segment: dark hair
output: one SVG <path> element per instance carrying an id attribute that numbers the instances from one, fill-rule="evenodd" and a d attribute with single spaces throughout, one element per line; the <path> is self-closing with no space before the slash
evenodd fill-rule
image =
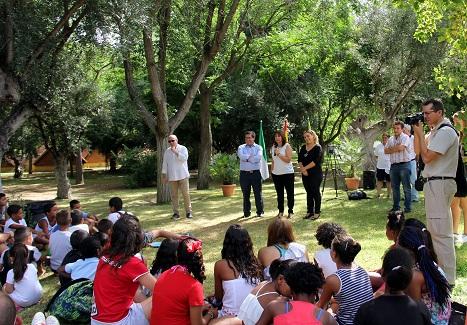
<path id="1" fill-rule="evenodd" d="M 71 200 L 69 203 L 70 209 L 75 209 L 74 207 L 75 205 L 80 203 L 80 201 L 75 199 Z"/>
<path id="2" fill-rule="evenodd" d="M 324 223 L 319 225 L 316 231 L 316 232 L 315 236 L 317 240 L 319 245 L 323 246 L 325 248 L 331 248 L 331 245 L 332 241 L 336 235 L 342 234 L 342 235 L 346 234 L 346 232 L 344 228 L 338 224 L 336 223 L 330 222 L 326 222 Z"/>
<path id="3" fill-rule="evenodd" d="M 284 275 L 285 271 L 292 265 L 296 263 L 296 261 L 292 259 L 283 260 L 277 259 L 275 259 L 270 265 L 269 270 L 270 276 L 273 281 L 277 279 L 280 275 Z"/>
<path id="4" fill-rule="evenodd" d="M 284 132 L 280 131 L 281 130 L 276 130 L 274 133 L 274 145 L 277 146 L 278 144 L 275 140 L 275 136 L 278 135 L 281 137 L 282 141 L 282 145 L 285 145 L 287 142 L 287 140 L 285 136 Z"/>
<path id="5" fill-rule="evenodd" d="M 111 221 L 108 219 L 101 219 L 97 224 L 97 226 L 96 226 L 99 232 L 107 233 L 112 229 L 113 225 L 112 221 Z"/>
<path id="6" fill-rule="evenodd" d="M 240 274 L 242 278 L 246 279 L 248 283 L 255 284 L 263 278 L 262 273 L 262 268 L 253 250 L 253 244 L 250 236 L 247 230 L 238 224 L 232 224 L 227 230 L 225 236 L 221 253 L 222 258 L 226 260 L 229 267 Z"/>
<path id="7" fill-rule="evenodd" d="M 177 264 L 177 249 L 180 241 L 166 238 L 162 242 L 158 250 L 155 258 L 152 264 L 150 272 L 153 275 L 159 274 L 167 270 L 171 267 Z"/>
<path id="8" fill-rule="evenodd" d="M 405 221 L 405 217 L 403 212 L 401 211 L 392 211 L 388 213 L 386 227 L 390 230 L 394 231 L 396 235 L 396 239 L 399 234 L 403 226 Z"/>
<path id="9" fill-rule="evenodd" d="M 97 232 L 92 235 L 92 236 L 97 239 L 100 243 L 101 246 L 103 247 L 109 242 L 110 238 L 111 237 L 107 234 L 103 232 Z"/>
<path id="10" fill-rule="evenodd" d="M 112 266 L 117 267 L 117 268 L 125 264 L 128 260 L 142 249 L 144 245 L 144 236 L 139 221 L 135 216 L 125 213 L 114 223 L 112 230 L 110 247 L 108 247 L 102 255 L 108 255 L 108 258 L 113 261 Z"/>
<path id="11" fill-rule="evenodd" d="M 113 207 L 116 211 L 118 211 L 122 210 L 123 204 L 122 199 L 118 197 L 112 197 L 109 201 L 109 207 Z"/>
<path id="12" fill-rule="evenodd" d="M 69 225 L 69 211 L 63 209 L 58 212 L 57 213 L 56 217 L 56 221 L 59 226 L 62 226 Z"/>
<path id="13" fill-rule="evenodd" d="M 19 205 L 13 204 L 8 206 L 7 211 L 6 211 L 9 216 L 12 217 L 12 215 L 16 215 L 23 208 Z"/>
<path id="14" fill-rule="evenodd" d="M 400 129 L 404 129 L 405 124 L 403 123 L 405 122 L 399 121 L 395 121 L 393 124 L 394 126 L 398 125 L 402 128 Z"/>
<path id="15" fill-rule="evenodd" d="M 13 267 L 14 281 L 18 282 L 23 279 L 24 273 L 26 272 L 28 263 L 29 256 L 29 252 L 26 246 L 22 243 L 17 243 L 10 249 L 10 256 L 13 260 Z"/>
<path id="16" fill-rule="evenodd" d="M 347 265 L 351 264 L 354 260 L 357 254 L 360 252 L 361 248 L 360 244 L 354 240 L 351 236 L 347 235 L 337 235 L 333 240 L 331 246 L 343 264 Z"/>
<path id="17" fill-rule="evenodd" d="M 198 280 L 201 284 L 206 279 L 205 272 L 205 267 L 203 262 L 203 258 L 201 246 L 197 249 L 188 249 L 188 247 L 193 247 L 193 245 L 199 244 L 199 246 L 202 242 L 197 239 L 192 237 L 184 237 L 180 242 L 177 251 L 177 264 L 187 267 L 188 272 L 192 274 L 194 278 Z"/>
<path id="18" fill-rule="evenodd" d="M 320 269 L 316 264 L 305 262 L 296 262 L 289 267 L 284 273 L 285 280 L 289 286 L 293 294 L 297 295 L 298 294 L 318 295 L 318 291 L 323 285 L 325 282 L 321 267 Z"/>
<path id="19" fill-rule="evenodd" d="M 422 231 L 419 228 L 410 226 L 406 226 L 402 230 L 399 236 L 398 242 L 400 246 L 404 247 L 411 251 L 415 256 L 416 262 L 425 279 L 425 284 L 429 291 L 432 298 L 444 308 L 446 307 L 450 296 L 450 287 L 445 277 L 438 268 L 425 244 Z"/>
<path id="20" fill-rule="evenodd" d="M 288 219 L 282 217 L 280 218 L 276 218 L 269 224 L 268 229 L 268 233 L 267 246 L 272 246 L 276 244 L 286 244 L 296 241 L 293 233 L 292 224 Z"/>
<path id="21" fill-rule="evenodd" d="M 85 238 L 89 237 L 89 233 L 85 231 L 80 229 L 73 232 L 70 237 L 70 243 L 73 249 L 74 249 L 78 250 L 82 242 Z"/>
<path id="22" fill-rule="evenodd" d="M 435 263 L 438 263 L 438 259 L 435 251 L 434 248 L 432 239 L 431 234 L 427 229 L 425 224 L 419 220 L 414 218 L 410 218 L 405 221 L 404 226 L 410 226 L 418 228 L 422 231 L 425 244 L 429 251 L 432 258 Z"/>
<path id="23" fill-rule="evenodd" d="M 83 258 L 87 258 L 98 257 L 99 255 L 99 251 L 101 248 L 101 244 L 98 238 L 94 236 L 90 236 L 86 238 L 81 242 L 81 244 L 79 250 Z"/>
<path id="24" fill-rule="evenodd" d="M 7 325 L 13 325 L 15 324 L 16 316 L 16 307 L 14 302 L 10 297 L 10 296 L 2 292 L 0 292 L 0 324 Z"/>
<path id="25" fill-rule="evenodd" d="M 444 106 L 442 100 L 438 98 L 434 98 L 426 100 L 422 103 L 422 107 L 432 104 L 432 107 L 433 111 L 440 111 L 440 110 L 444 112 Z"/>
<path id="26" fill-rule="evenodd" d="M 46 204 L 45 204 L 44 208 L 44 212 L 47 213 L 49 213 L 53 207 L 57 205 L 55 201 L 52 201 L 50 202 Z"/>
<path id="27" fill-rule="evenodd" d="M 382 271 L 382 275 L 385 279 L 386 285 L 389 288 L 390 292 L 405 290 L 409 285 L 412 279 L 413 273 L 414 260 L 410 254 L 406 249 L 400 247 L 396 247 L 389 250 L 384 257 L 383 262 Z"/>
<path id="28" fill-rule="evenodd" d="M 250 135 L 254 138 L 256 137 L 256 133 L 254 131 L 250 130 L 249 130 L 244 133 L 245 137 L 246 135 Z"/>
<path id="29" fill-rule="evenodd" d="M 20 228 L 15 230 L 14 235 L 14 243 L 24 243 L 25 240 L 30 236 L 31 236 L 32 232 L 30 229 L 25 227 L 26 228 Z"/>
<path id="30" fill-rule="evenodd" d="M 83 219 L 83 214 L 80 210 L 74 209 L 70 212 L 71 218 L 71 223 L 72 225 L 76 225 L 80 224 L 82 219 Z"/>
<path id="31" fill-rule="evenodd" d="M 2 192 L 0 192 L 0 198 L 2 198 L 6 196 L 6 194 Z"/>

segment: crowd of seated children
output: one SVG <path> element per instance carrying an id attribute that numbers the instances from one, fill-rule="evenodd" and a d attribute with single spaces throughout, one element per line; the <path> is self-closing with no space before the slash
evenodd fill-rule
<path id="1" fill-rule="evenodd" d="M 282 259 L 280 260 L 291 259 L 302 262 L 306 262 L 309 261 L 308 254 L 306 246 L 295 242 L 295 237 L 293 232 L 292 223 L 284 217 L 274 218 L 274 220 L 268 225 L 268 233 L 267 246 L 260 249 L 258 253 L 258 258 L 264 270 L 263 271 L 264 279 L 270 279 L 269 268 L 270 264 L 276 259 Z"/>
<path id="2" fill-rule="evenodd" d="M 324 248 L 319 250 L 314 253 L 314 260 L 317 265 L 322 269 L 325 279 L 330 275 L 335 273 L 337 269 L 335 262 L 331 259 L 331 244 L 333 239 L 338 235 L 345 235 L 346 231 L 337 223 L 332 223 L 326 222 L 319 225 L 316 231 L 315 237 L 320 245 Z"/>
<path id="3" fill-rule="evenodd" d="M 240 308 L 237 318 L 239 320 L 238 324 L 241 325 L 253 325 L 258 322 L 264 310 L 269 303 L 280 296 L 288 296 L 288 286 L 285 280 L 284 274 L 288 268 L 296 262 L 296 261 L 290 259 L 281 261 L 280 259 L 275 259 L 270 266 L 270 272 L 271 280 L 261 282 L 252 290 L 244 300 Z"/>
<path id="4" fill-rule="evenodd" d="M 251 238 L 247 230 L 238 224 L 232 224 L 226 231 L 221 254 L 222 259 L 216 262 L 214 266 L 214 281 L 215 289 L 214 298 L 216 302 L 222 302 L 222 307 L 218 312 L 220 317 L 233 317 L 237 316 L 240 306 L 245 298 L 252 290 L 263 278 L 261 265 L 255 255 Z"/>
<path id="5" fill-rule="evenodd" d="M 79 200 L 74 199 L 69 202 L 70 210 L 76 210 L 80 211 L 84 220 L 84 223 L 88 225 L 91 230 L 97 224 L 98 220 L 98 218 L 94 215 L 88 212 L 82 210 L 81 204 Z"/>
<path id="6" fill-rule="evenodd" d="M 61 264 L 57 271 L 58 271 L 60 283 L 62 287 L 63 286 L 69 283 L 71 279 L 70 275 L 64 272 L 64 267 L 66 264 L 73 263 L 83 258 L 80 249 L 81 244 L 85 238 L 90 237 L 89 233 L 82 230 L 77 230 L 71 234 L 70 239 L 70 244 L 72 249 L 67 253 L 63 259 Z"/>
<path id="7" fill-rule="evenodd" d="M 74 262 L 66 264 L 59 269 L 59 274 L 61 270 L 62 271 L 68 274 L 71 278 L 73 280 L 84 278 L 91 280 L 94 280 L 95 275 L 97 267 L 99 260 L 99 255 L 102 247 L 99 239 L 97 235 L 93 235 L 89 236 L 82 241 L 80 247 L 81 258 Z"/>
<path id="8" fill-rule="evenodd" d="M 361 304 L 373 299 L 373 292 L 368 274 L 364 269 L 354 264 L 354 259 L 361 249 L 361 245 L 348 235 L 338 235 L 333 240 L 331 246 L 331 255 L 332 259 L 336 264 L 337 270 L 334 274 L 327 277 L 323 288 L 323 292 L 317 304 L 318 308 L 326 308 L 332 297 L 334 297 L 338 304 L 338 309 L 336 313 L 336 319 L 340 324 L 347 325 L 353 324 L 353 320 L 357 311 Z"/>
<path id="9" fill-rule="evenodd" d="M 284 273 L 285 280 L 290 289 L 290 295 L 291 299 L 284 297 L 280 297 L 268 304 L 257 324 L 262 325 L 268 325 L 273 321 L 275 325 L 297 324 L 312 325 L 318 324 L 331 325 L 337 325 L 335 319 L 326 311 L 318 307 L 315 303 L 318 295 L 318 291 L 324 283 L 324 279 L 321 268 L 312 263 L 298 262 L 291 265 Z"/>
<path id="10" fill-rule="evenodd" d="M 89 233 L 90 231 L 89 227 L 84 221 L 83 213 L 79 210 L 75 209 L 70 212 L 71 220 L 71 225 L 69 228 L 69 232 L 73 233 L 74 231 L 79 230 L 83 230 Z"/>
<path id="11" fill-rule="evenodd" d="M 17 307 L 20 308 L 28 307 L 37 303 L 42 296 L 42 287 L 38 279 L 38 275 L 37 268 L 31 263 L 29 263 L 29 251 L 25 245 L 21 243 L 16 244 L 9 250 L 11 258 L 13 262 L 13 268 L 8 271 L 6 281 L 3 287 L 4 292 L 8 294 L 12 299 Z"/>
<path id="12" fill-rule="evenodd" d="M 414 261 L 408 250 L 398 247 L 388 250 L 383 260 L 382 275 L 385 282 L 385 290 L 384 294 L 361 305 L 356 314 L 354 321 L 354 325 L 389 325 L 400 324 L 423 325 L 432 324 L 430 314 L 423 302 L 414 300 L 405 293 L 412 280 L 413 274 Z"/>
<path id="13" fill-rule="evenodd" d="M 71 233 L 69 230 L 69 226 L 71 222 L 71 218 L 69 212 L 66 210 L 60 210 L 56 215 L 56 220 L 58 227 L 58 229 L 50 235 L 49 245 L 50 255 L 50 267 L 53 272 L 57 272 L 57 270 L 61 265 L 63 260 L 66 255 L 72 248 L 70 243 L 70 239 Z"/>

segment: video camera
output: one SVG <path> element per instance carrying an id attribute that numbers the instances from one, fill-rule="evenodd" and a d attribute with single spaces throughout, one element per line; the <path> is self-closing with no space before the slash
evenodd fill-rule
<path id="1" fill-rule="evenodd" d="M 407 116 L 404 121 L 404 123 L 410 125 L 414 125 L 424 121 L 424 116 L 422 112 L 419 112 L 412 115 Z"/>

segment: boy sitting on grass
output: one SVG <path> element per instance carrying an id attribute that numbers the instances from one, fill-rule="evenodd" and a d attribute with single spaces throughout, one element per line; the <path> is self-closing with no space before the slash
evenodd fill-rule
<path id="1" fill-rule="evenodd" d="M 56 218 L 59 229 L 51 234 L 50 239 L 49 247 L 50 253 L 50 266 L 53 272 L 56 273 L 66 255 L 72 248 L 70 243 L 70 239 L 71 233 L 69 230 L 69 226 L 71 222 L 71 218 L 69 212 L 66 210 L 61 210 L 57 213 Z"/>

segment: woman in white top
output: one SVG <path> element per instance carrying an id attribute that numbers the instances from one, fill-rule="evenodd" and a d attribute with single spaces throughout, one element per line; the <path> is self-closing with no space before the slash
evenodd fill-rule
<path id="1" fill-rule="evenodd" d="M 252 290 L 262 279 L 262 273 L 260 264 L 253 251 L 253 245 L 248 231 L 238 224 L 235 224 L 230 226 L 226 232 L 221 253 L 222 259 L 216 262 L 214 267 L 215 287 L 214 299 L 218 302 L 222 301 L 222 307 L 219 311 L 219 317 L 230 318 L 237 316 L 241 305 L 244 300 Z"/>
<path id="2" fill-rule="evenodd" d="M 28 307 L 37 303 L 42 296 L 42 288 L 38 280 L 36 267 L 32 264 L 28 264 L 29 254 L 27 247 L 23 244 L 15 244 L 11 250 L 10 256 L 13 260 L 13 269 L 8 270 L 6 282 L 4 286 L 4 292 L 9 295 L 18 307 Z"/>
<path id="3" fill-rule="evenodd" d="M 268 235 L 267 246 L 260 249 L 258 253 L 258 258 L 263 268 L 263 275 L 266 280 L 270 279 L 269 268 L 273 260 L 278 259 L 282 260 L 291 259 L 300 262 L 309 262 L 308 252 L 305 245 L 296 243 L 292 228 L 292 224 L 288 219 L 281 217 L 275 219 L 268 225 Z"/>
<path id="4" fill-rule="evenodd" d="M 375 146 L 374 153 L 377 158 L 377 170 L 376 174 L 377 182 L 376 181 L 377 187 L 377 197 L 380 197 L 382 189 L 384 182 L 386 182 L 387 190 L 387 197 L 390 197 L 391 193 L 391 186 L 389 173 L 390 167 L 390 160 L 389 155 L 384 153 L 384 148 L 388 141 L 389 137 L 387 133 L 382 133 L 382 142 Z"/>
<path id="5" fill-rule="evenodd" d="M 274 144 L 271 149 L 272 163 L 271 169 L 272 177 L 276 189 L 278 208 L 279 212 L 277 217 L 282 217 L 284 212 L 284 187 L 287 194 L 288 216 L 286 217 L 290 218 L 293 216 L 294 198 L 294 169 L 291 161 L 292 155 L 292 147 L 288 144 L 284 134 L 280 131 L 275 131 L 274 136 Z"/>

